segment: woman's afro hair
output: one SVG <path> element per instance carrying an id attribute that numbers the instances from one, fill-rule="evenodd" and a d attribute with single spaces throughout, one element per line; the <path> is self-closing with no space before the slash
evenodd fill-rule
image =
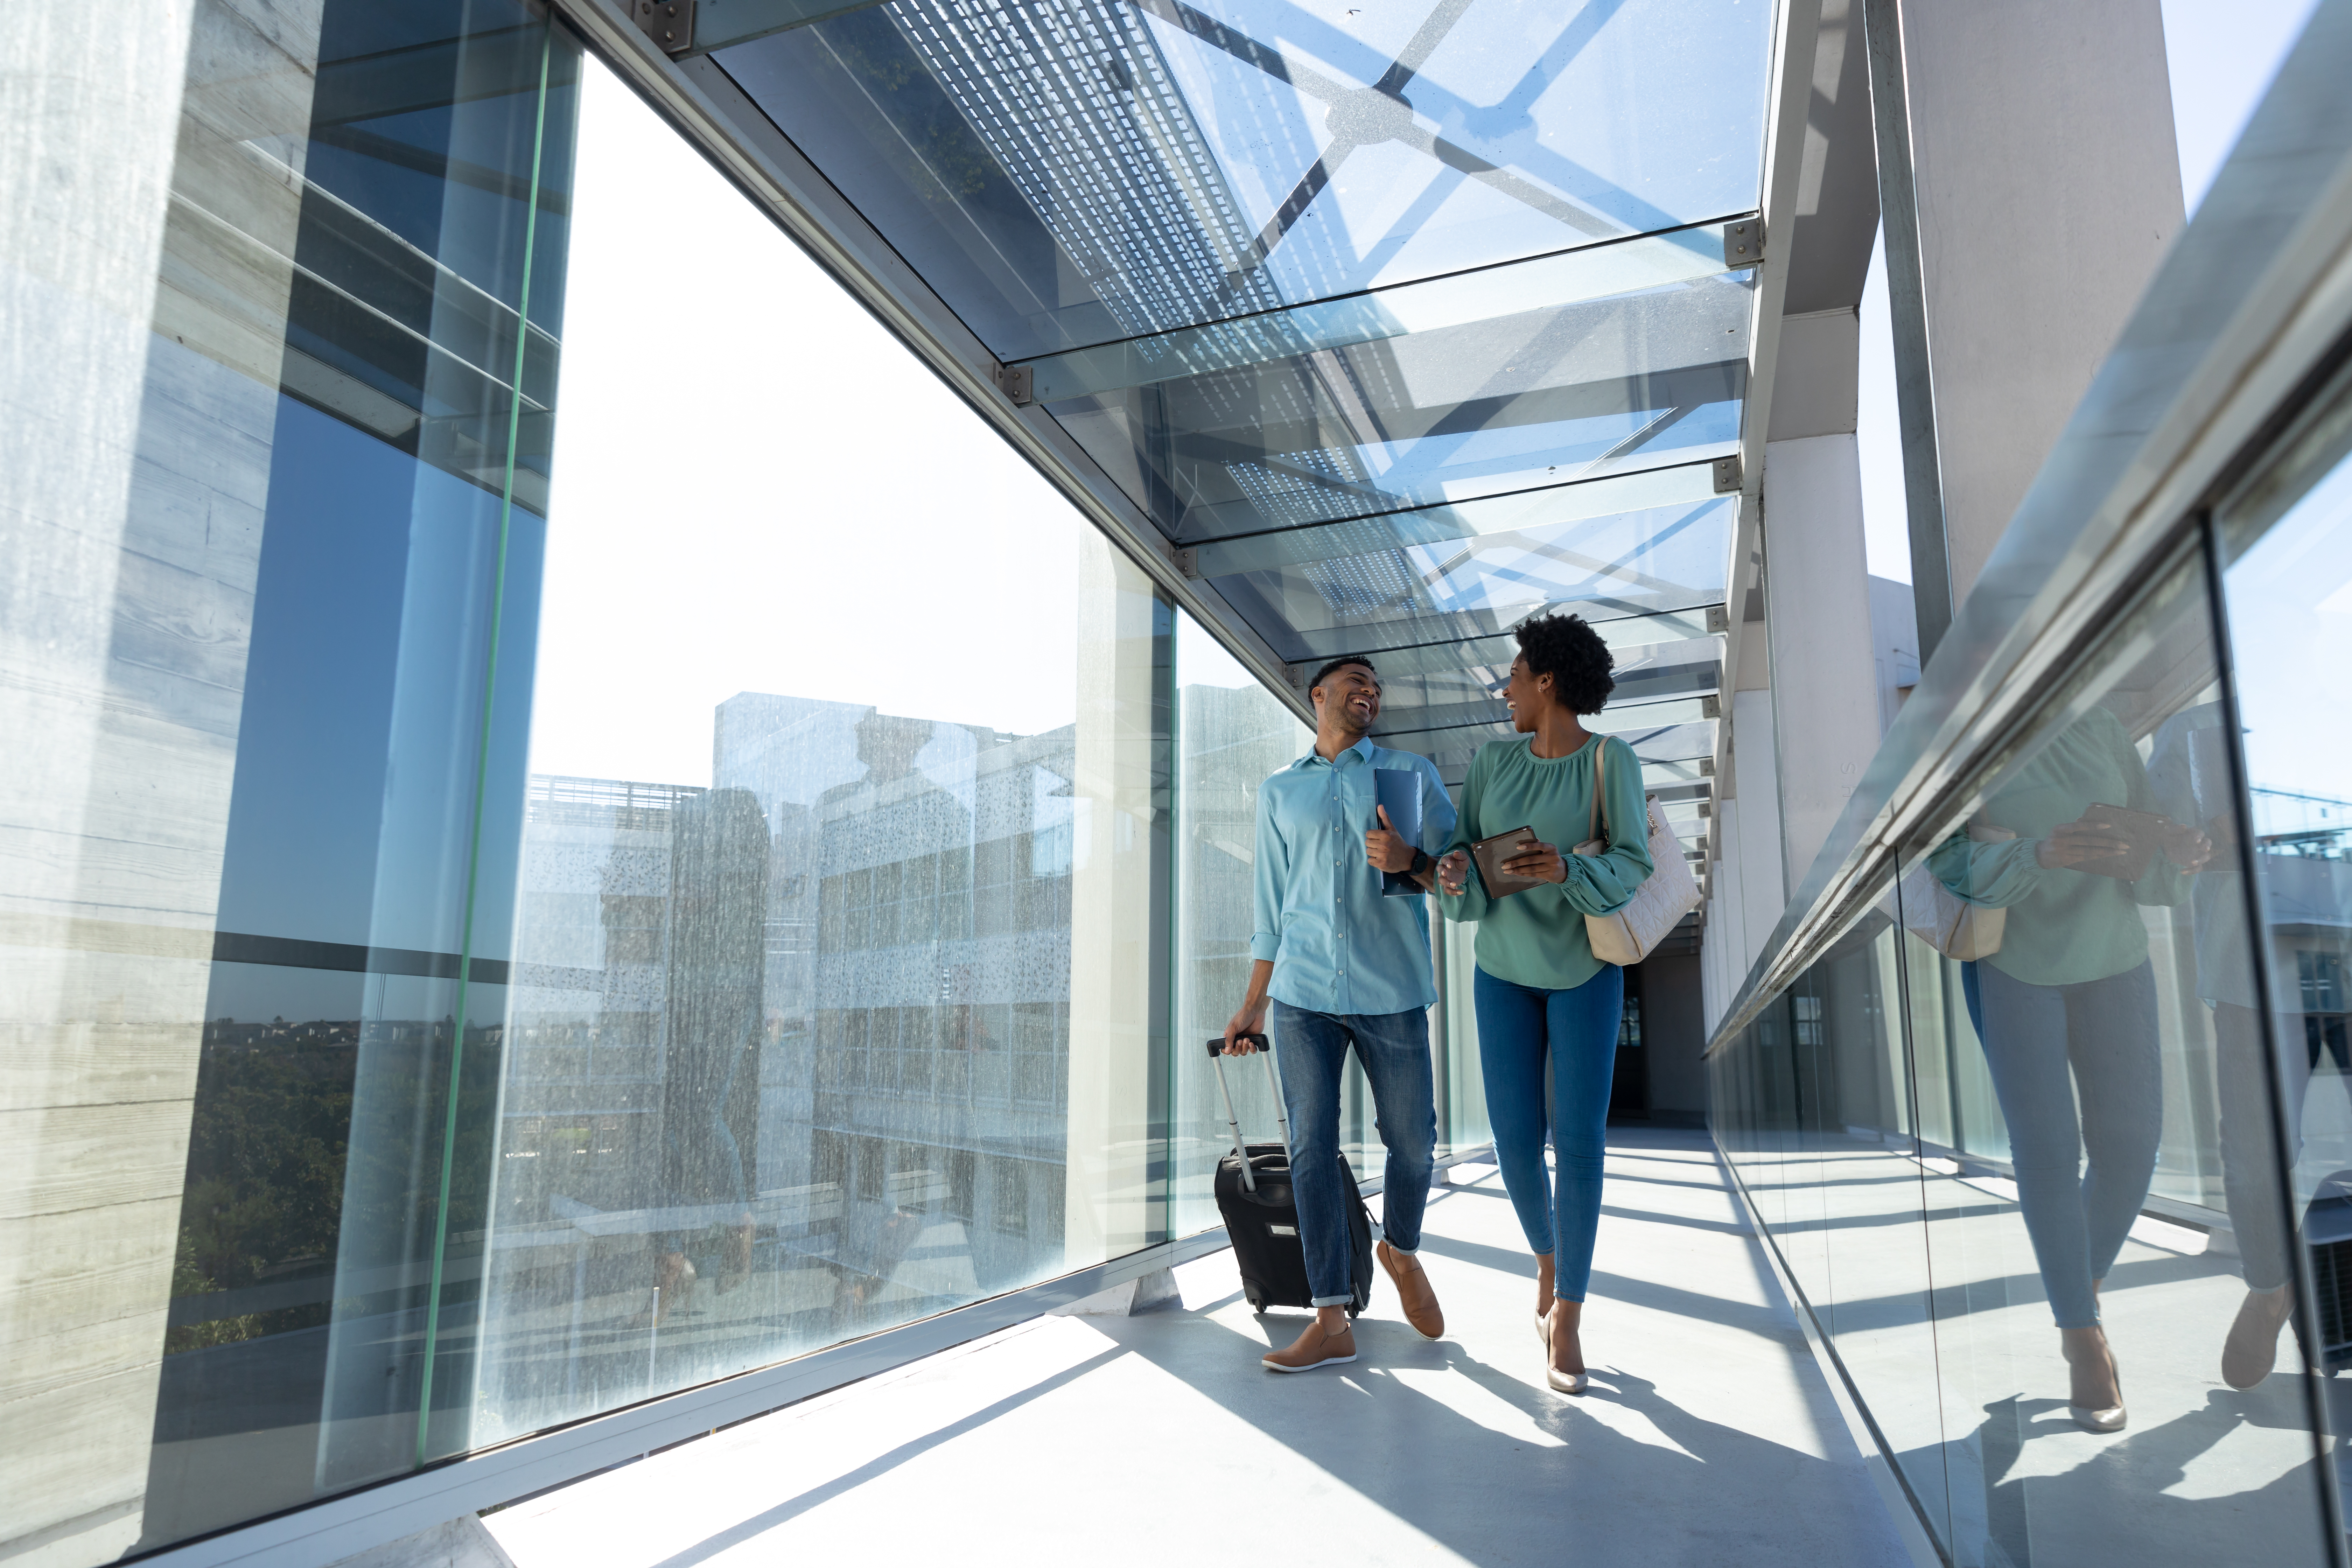
<path id="1" fill-rule="evenodd" d="M 1517 627 L 1517 638 L 1533 676 L 1551 675 L 1555 698 L 1578 714 L 1591 714 L 1602 710 L 1613 689 L 1613 656 L 1596 632 L 1578 615 L 1533 616 Z"/>

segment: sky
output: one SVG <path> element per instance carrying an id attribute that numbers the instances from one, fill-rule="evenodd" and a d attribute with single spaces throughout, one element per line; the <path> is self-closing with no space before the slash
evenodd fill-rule
<path id="1" fill-rule="evenodd" d="M 890 712 L 1033 733 L 1071 722 L 1076 701 L 1078 515 L 1066 500 L 603 67 L 591 59 L 584 77 L 530 767 L 535 773 L 685 784 L 710 784 L 713 709 L 743 690 L 872 704 Z"/>
<path id="2" fill-rule="evenodd" d="M 2191 216 L 2317 0 L 2163 0 L 2162 9 L 2184 200 Z M 1862 356 L 1857 439 L 1862 470 L 1867 555 L 1872 573 L 1907 583 L 1911 579 L 1883 244 L 1874 256 L 1861 308 Z"/>

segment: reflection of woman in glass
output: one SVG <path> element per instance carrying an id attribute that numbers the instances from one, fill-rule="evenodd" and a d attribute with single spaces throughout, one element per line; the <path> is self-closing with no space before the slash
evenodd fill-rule
<path id="1" fill-rule="evenodd" d="M 1484 1081 L 1501 1174 L 1538 1266 L 1537 1322 L 1547 1349 L 1547 1385 L 1559 1393 L 1581 1394 L 1588 1383 L 1580 1334 L 1601 1205 L 1607 1114 L 1622 1011 L 1623 970 L 1593 955 L 1584 917 L 1622 908 L 1652 871 L 1640 763 L 1626 742 L 1589 733 L 1580 717 L 1601 710 L 1613 688 L 1610 651 L 1580 617 L 1547 616 L 1523 623 L 1505 698 L 1522 739 L 1489 742 L 1477 752 L 1466 780 L 1454 843 L 1437 867 L 1445 918 L 1478 921 L 1475 993 Z M 1538 884 L 1492 899 L 1468 862 L 1467 845 L 1522 827 L 1529 836 L 1499 869 Z M 1600 853 L 1573 853 L 1591 830 L 1596 784 L 1602 794 Z M 1547 1174 L 1542 1151 L 1549 1127 L 1556 1157 L 1556 1180 Z"/>
<path id="2" fill-rule="evenodd" d="M 2202 835 L 2160 816 L 2137 750 L 2114 714 L 2098 708 L 2064 731 L 1984 803 L 1980 821 L 2018 834 L 2014 840 L 1985 844 L 1958 835 L 1933 852 L 1931 867 L 1947 888 L 1971 903 L 2008 910 L 2000 952 L 1962 967 L 1963 984 L 2008 1129 L 2021 1208 L 2071 1370 L 2073 1416 L 2088 1431 L 2114 1432 L 2126 1424 L 2116 1364 L 2101 1327 L 2097 1292 L 2148 1192 L 2162 1125 L 2159 1037 L 2147 931 L 2136 906 L 2179 904 L 2211 848 Z"/>

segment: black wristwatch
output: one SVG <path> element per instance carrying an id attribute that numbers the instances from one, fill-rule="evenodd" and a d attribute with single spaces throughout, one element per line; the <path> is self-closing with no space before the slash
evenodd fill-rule
<path id="1" fill-rule="evenodd" d="M 1412 863 L 1408 869 L 1408 875 L 1417 877 L 1423 872 L 1433 863 L 1431 857 L 1423 850 L 1416 847 Z"/>

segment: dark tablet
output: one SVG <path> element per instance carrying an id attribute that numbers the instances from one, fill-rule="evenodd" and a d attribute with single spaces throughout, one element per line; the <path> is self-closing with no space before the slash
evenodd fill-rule
<path id="1" fill-rule="evenodd" d="M 1540 841 L 1530 827 L 1523 826 L 1472 843 L 1470 855 L 1489 900 L 1497 900 L 1542 884 L 1538 879 L 1519 877 L 1504 872 L 1501 863 L 1520 854 L 1522 845 L 1531 847 Z"/>

